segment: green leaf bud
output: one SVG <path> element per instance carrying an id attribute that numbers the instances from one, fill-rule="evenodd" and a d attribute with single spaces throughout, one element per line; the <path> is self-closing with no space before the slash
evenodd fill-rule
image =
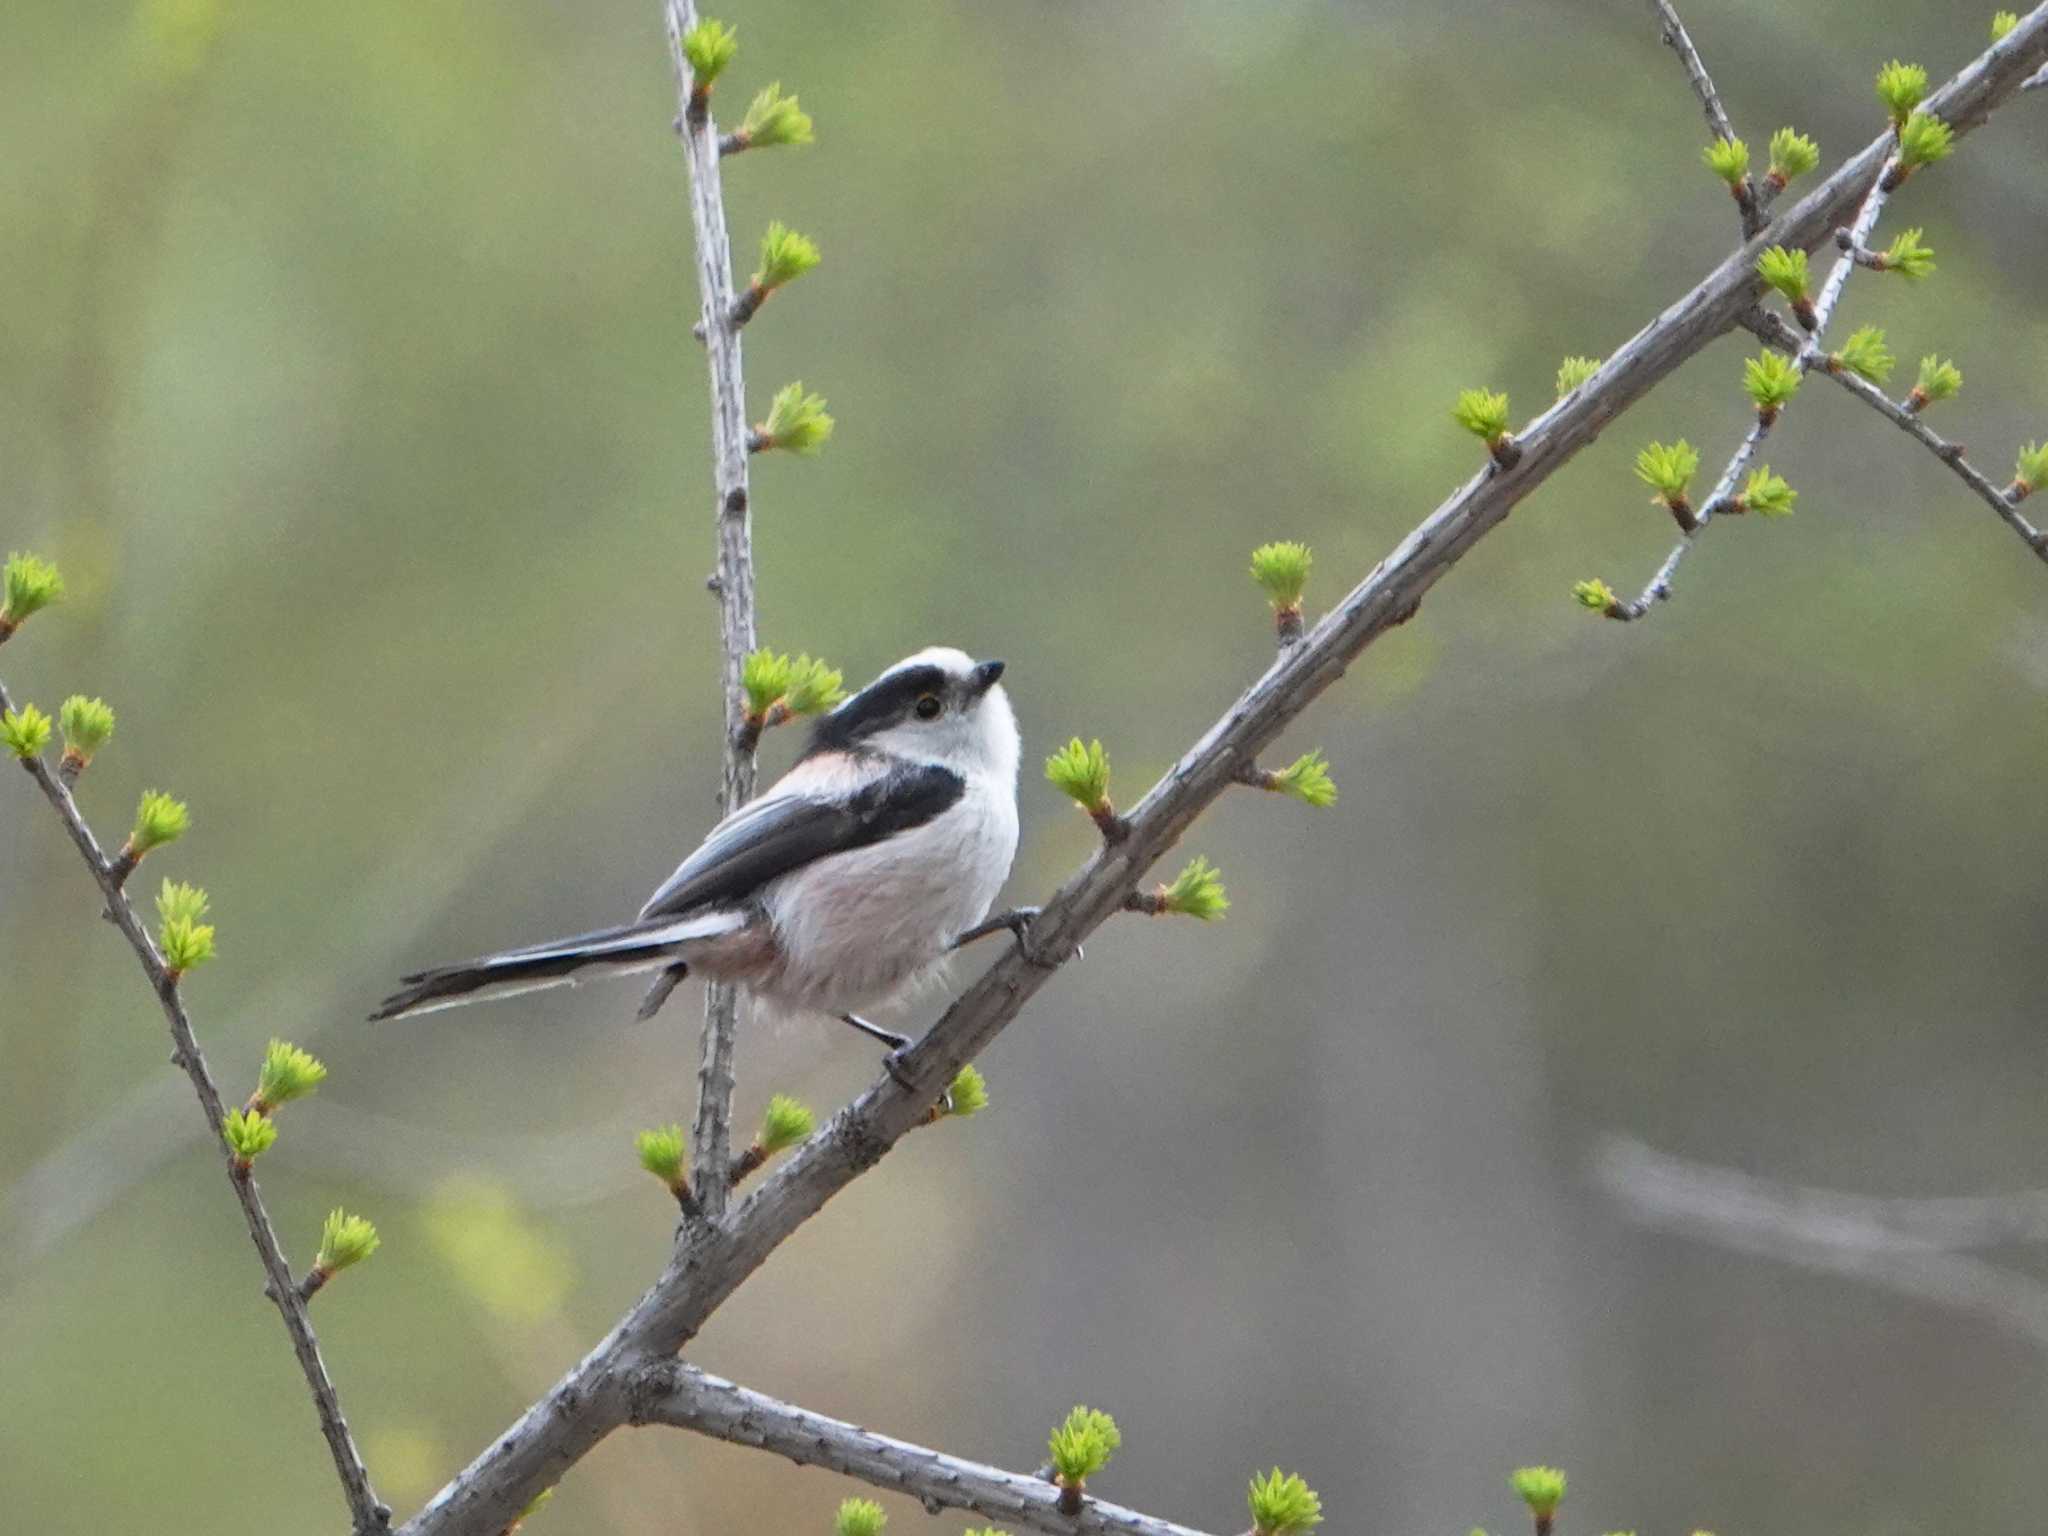
<path id="1" fill-rule="evenodd" d="M 987 1107 L 989 1099 L 984 1075 L 971 1062 L 961 1068 L 947 1089 L 942 1109 L 945 1116 L 962 1118 L 971 1117 Z"/>
<path id="2" fill-rule="evenodd" d="M 1915 112 L 1900 130 L 1898 156 L 1902 172 L 1910 172 L 1948 157 L 1953 152 L 1953 132 L 1947 123 L 1929 113 Z"/>
<path id="3" fill-rule="evenodd" d="M 756 1141 L 766 1155 L 772 1155 L 795 1145 L 809 1137 L 815 1129 L 815 1116 L 807 1106 L 789 1095 L 777 1094 L 772 1096 L 766 1107 Z"/>
<path id="4" fill-rule="evenodd" d="M 1766 464 L 1750 472 L 1737 502 L 1737 509 L 1766 517 L 1790 516 L 1793 512 L 1798 493 L 1790 487 L 1784 478 L 1773 473 Z"/>
<path id="5" fill-rule="evenodd" d="M 1963 376 L 1953 363 L 1931 354 L 1921 360 L 1916 384 L 1906 403 L 1908 409 L 1917 412 L 1925 409 L 1927 405 L 1954 397 L 1962 387 Z"/>
<path id="6" fill-rule="evenodd" d="M 1104 1469 L 1121 1444 L 1120 1432 L 1109 1414 L 1077 1405 L 1051 1436 L 1048 1443 L 1049 1457 L 1057 1479 L 1063 1487 L 1078 1489 L 1090 1477 Z"/>
<path id="7" fill-rule="evenodd" d="M 190 816 L 185 804 L 166 793 L 154 790 L 145 790 L 140 799 L 134 825 L 128 839 L 128 848 L 139 856 L 178 839 L 189 830 Z"/>
<path id="8" fill-rule="evenodd" d="M 708 90 L 737 54 L 736 29 L 714 19 L 704 18 L 683 35 L 681 45 L 684 56 L 690 67 L 695 89 L 700 92 Z"/>
<path id="9" fill-rule="evenodd" d="M 1468 389 L 1460 392 L 1452 413 L 1455 421 L 1463 428 L 1491 446 L 1506 436 L 1510 419 L 1509 397 L 1504 393 L 1495 393 L 1480 389 Z"/>
<path id="10" fill-rule="evenodd" d="M 1635 471 L 1639 478 L 1656 490 L 1667 505 L 1684 500 L 1689 483 L 1699 466 L 1699 455 L 1685 439 L 1669 445 L 1654 441 L 1639 453 L 1635 462 Z"/>
<path id="11" fill-rule="evenodd" d="M 269 1043 L 259 1071 L 259 1081 L 251 1106 L 267 1112 L 294 1100 L 305 1097 L 317 1090 L 328 1074 L 326 1066 L 311 1054 L 284 1040 L 273 1038 Z"/>
<path id="12" fill-rule="evenodd" d="M 1323 1522 L 1320 1499 L 1297 1474 L 1283 1474 L 1276 1466 L 1263 1479 L 1255 1475 L 1250 1482 L 1247 1500 L 1255 1536 L 1303 1536 Z"/>
<path id="13" fill-rule="evenodd" d="M 380 1238 L 374 1225 L 367 1219 L 336 1207 L 325 1219 L 320 1245 L 313 1266 L 324 1274 L 331 1275 L 368 1259 L 380 1245 Z"/>
<path id="14" fill-rule="evenodd" d="M 1603 580 L 1593 579 L 1576 582 L 1572 589 L 1572 596 L 1577 603 L 1589 610 L 1601 613 L 1609 613 L 1621 607 L 1619 597 Z"/>
<path id="15" fill-rule="evenodd" d="M 274 1122 L 254 1110 L 232 1109 L 225 1115 L 222 1127 L 223 1137 L 239 1166 L 245 1170 L 254 1159 L 269 1149 L 277 1140 L 278 1130 Z"/>
<path id="16" fill-rule="evenodd" d="M 635 1147 L 641 1166 L 674 1192 L 686 1187 L 686 1136 L 680 1123 L 640 1132 L 635 1136 Z"/>
<path id="17" fill-rule="evenodd" d="M 1094 740 L 1084 745 L 1077 736 L 1065 747 L 1048 757 L 1045 767 L 1046 778 L 1059 790 L 1093 815 L 1109 806 L 1108 791 L 1111 769 L 1101 741 Z"/>
<path id="18" fill-rule="evenodd" d="M 1765 350 L 1759 356 L 1746 360 L 1744 368 L 1745 388 L 1761 416 L 1771 419 L 1796 395 L 1802 381 L 1802 373 L 1794 361 L 1775 351 Z"/>
<path id="19" fill-rule="evenodd" d="M 1831 371 L 1845 369 L 1873 384 L 1884 385 L 1893 370 L 1895 359 L 1886 344 L 1886 333 L 1881 327 L 1867 326 L 1858 329 L 1851 334 L 1840 350 L 1828 360 Z"/>
<path id="20" fill-rule="evenodd" d="M 1544 1466 L 1531 1466 L 1515 1469 L 1510 1478 L 1511 1488 L 1538 1518 L 1547 1519 L 1554 1514 L 1566 1492 L 1567 1479 L 1564 1471 Z"/>
<path id="21" fill-rule="evenodd" d="M 1928 75 L 1923 67 L 1894 60 L 1881 68 L 1876 78 L 1876 91 L 1896 127 L 1904 125 L 1928 92 Z"/>
<path id="22" fill-rule="evenodd" d="M 1597 373 L 1601 365 L 1601 359 L 1572 355 L 1563 359 L 1556 376 L 1556 394 L 1561 399 L 1584 385 Z"/>
<path id="23" fill-rule="evenodd" d="M 887 1514 L 876 1501 L 858 1498 L 847 1498 L 839 1505 L 835 1518 L 835 1536 L 880 1536 L 887 1522 Z"/>
<path id="24" fill-rule="evenodd" d="M 1320 750 L 1311 750 L 1286 767 L 1267 773 L 1264 787 L 1293 797 L 1312 807 L 1325 808 L 1335 804 L 1338 798 L 1338 791 L 1328 771 L 1328 761 Z"/>
<path id="25" fill-rule="evenodd" d="M 1819 163 L 1820 153 L 1817 142 L 1788 126 L 1776 131 L 1770 142 L 1770 161 L 1766 177 L 1780 191 L 1793 180 L 1812 171 Z"/>
<path id="26" fill-rule="evenodd" d="M 33 703 L 25 703 L 18 709 L 0 713 L 0 740 L 10 752 L 24 761 L 38 758 L 49 744 L 52 728 L 50 718 Z"/>
<path id="27" fill-rule="evenodd" d="M 826 399 L 818 394 L 806 394 L 800 381 L 786 385 L 774 395 L 768 419 L 754 430 L 749 447 L 754 451 L 782 450 L 805 456 L 815 456 L 831 436 L 835 425 L 834 418 L 825 411 Z"/>
<path id="28" fill-rule="evenodd" d="M 759 270 L 753 275 L 752 286 L 764 294 L 772 292 L 799 278 L 817 266 L 821 258 L 819 248 L 808 238 L 792 230 L 780 221 L 773 221 L 762 238 Z"/>
<path id="29" fill-rule="evenodd" d="M 796 95 L 782 95 L 780 84 L 772 83 L 755 95 L 735 136 L 742 148 L 760 148 L 809 145 L 814 142 L 814 127 L 812 118 L 801 109 Z"/>
<path id="30" fill-rule="evenodd" d="M 1264 591 L 1276 612 L 1299 611 L 1305 587 L 1313 562 L 1313 555 L 1309 546 L 1301 542 L 1281 541 L 1261 545 L 1251 553 L 1250 578 Z"/>
<path id="31" fill-rule="evenodd" d="M 1219 920 L 1227 912 L 1229 904 L 1220 873 L 1205 857 L 1197 856 L 1186 865 L 1172 883 L 1160 890 L 1161 912 L 1193 917 L 1203 921 Z"/>
<path id="32" fill-rule="evenodd" d="M 1921 242 L 1922 229 L 1914 228 L 1899 233 L 1887 249 L 1876 257 L 1878 270 L 1897 273 L 1910 280 L 1919 281 L 1936 271 L 1933 251 Z"/>
<path id="33" fill-rule="evenodd" d="M 1717 138 L 1704 147 L 1702 155 L 1703 161 L 1714 174 L 1728 184 L 1732 191 L 1739 193 L 1748 176 L 1751 156 L 1746 145 L 1740 138 Z"/>
<path id="34" fill-rule="evenodd" d="M 64 586 L 60 573 L 54 565 L 31 554 L 15 552 L 10 554 L 0 575 L 0 641 L 4 641 L 34 614 L 60 600 L 64 594 Z"/>
<path id="35" fill-rule="evenodd" d="M 64 762 L 71 769 L 70 778 L 75 781 L 76 776 L 109 741 L 115 726 L 115 713 L 102 699 L 73 694 L 61 704 L 58 719 L 65 743 Z"/>
<path id="36" fill-rule="evenodd" d="M 2048 486 L 2048 443 L 2032 443 L 2021 448 L 2018 453 L 2013 484 L 2007 493 L 2011 500 L 2020 500 Z"/>

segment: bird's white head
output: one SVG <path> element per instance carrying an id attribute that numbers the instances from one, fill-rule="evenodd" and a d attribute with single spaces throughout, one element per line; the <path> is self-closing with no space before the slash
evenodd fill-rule
<path id="1" fill-rule="evenodd" d="M 1014 786 L 1019 768 L 1020 740 L 1013 711 L 999 680 L 1005 667 L 1001 661 L 978 661 L 952 647 L 930 647 L 898 662 L 819 721 L 813 734 L 812 750 L 872 751 L 918 762 L 936 763 L 967 775 L 992 777 Z"/>

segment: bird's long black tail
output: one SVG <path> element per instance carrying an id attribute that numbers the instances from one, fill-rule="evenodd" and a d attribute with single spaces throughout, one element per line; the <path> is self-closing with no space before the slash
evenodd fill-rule
<path id="1" fill-rule="evenodd" d="M 654 970 L 686 972 L 691 942 L 730 934 L 746 922 L 742 913 L 709 912 L 682 919 L 670 917 L 632 923 L 427 970 L 403 978 L 405 985 L 386 999 L 368 1016 L 372 1020 L 394 1019 L 542 989 L 573 984 L 591 975 L 621 976 Z"/>

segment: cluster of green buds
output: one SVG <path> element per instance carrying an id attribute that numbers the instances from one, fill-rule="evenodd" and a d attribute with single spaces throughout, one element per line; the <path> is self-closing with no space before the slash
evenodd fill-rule
<path id="1" fill-rule="evenodd" d="M 19 552 L 10 554 L 0 572 L 0 643 L 4 643 L 33 615 L 61 599 L 64 594 L 63 579 L 54 565 L 33 555 Z"/>
<path id="2" fill-rule="evenodd" d="M 1510 413 L 1509 397 L 1504 393 L 1496 393 L 1481 389 L 1468 389 L 1461 392 L 1451 414 L 1457 424 L 1481 440 L 1486 446 L 1495 463 L 1503 470 L 1512 468 L 1521 458 L 1521 449 L 1509 431 Z"/>
<path id="3" fill-rule="evenodd" d="M 1738 204 L 1747 207 L 1753 199 L 1754 190 L 1750 180 L 1750 153 L 1744 141 L 1733 136 L 1725 138 L 1716 138 L 1704 148 L 1702 158 L 1710 170 L 1726 183 Z"/>
<path id="4" fill-rule="evenodd" d="M 950 1118 L 968 1118 L 988 1107 L 989 1099 L 985 1077 L 976 1066 L 970 1063 L 962 1066 L 944 1093 L 927 1113 L 922 1123 L 928 1125 Z"/>
<path id="5" fill-rule="evenodd" d="M 770 296 L 815 268 L 821 260 L 819 248 L 813 241 L 779 221 L 772 221 L 762 239 L 758 266 L 747 287 L 735 300 L 730 320 L 735 329 L 745 325 Z"/>
<path id="6" fill-rule="evenodd" d="M 1824 364 L 1830 373 L 1848 372 L 1870 383 L 1882 386 L 1889 379 L 1896 360 L 1886 344 L 1886 332 L 1881 327 L 1867 326 L 1852 332 L 1840 349 L 1828 356 Z"/>
<path id="7" fill-rule="evenodd" d="M 1788 516 L 1793 513 L 1798 494 L 1783 477 L 1773 473 L 1766 464 L 1750 472 L 1742 490 L 1729 500 L 1722 510 L 1737 514 L 1751 513 L 1768 518 Z"/>
<path id="8" fill-rule="evenodd" d="M 814 124 L 810 116 L 802 110 L 796 95 L 783 95 L 779 82 L 773 82 L 758 93 L 750 104 L 739 128 L 723 136 L 720 142 L 721 155 L 730 155 L 752 148 L 788 147 L 811 145 L 814 141 Z"/>
<path id="9" fill-rule="evenodd" d="M 1319 1496 L 1296 1474 L 1284 1473 L 1276 1467 L 1263 1478 L 1255 1475 L 1251 1478 L 1247 1498 L 1253 1536 L 1305 1536 L 1323 1521 Z"/>
<path id="10" fill-rule="evenodd" d="M 1769 163 L 1765 179 L 1774 194 L 1782 191 L 1794 180 L 1812 171 L 1819 164 L 1820 154 L 1817 142 L 1788 126 L 1774 132 L 1769 145 Z"/>
<path id="11" fill-rule="evenodd" d="M 1699 467 L 1699 455 L 1685 439 L 1672 444 L 1652 442 L 1639 453 L 1635 462 L 1636 475 L 1657 492 L 1652 502 L 1666 508 L 1684 532 L 1691 533 L 1699 527 L 1699 520 L 1691 504 L 1688 493 L 1689 483 Z"/>
<path id="12" fill-rule="evenodd" d="M 1049 756 L 1045 765 L 1046 779 L 1088 814 L 1108 842 L 1121 842 L 1129 830 L 1117 813 L 1109 796 L 1110 764 L 1100 739 L 1084 743 L 1076 736 L 1067 746 Z"/>
<path id="13" fill-rule="evenodd" d="M 686 114 L 690 127 L 701 127 L 707 118 L 710 93 L 716 81 L 738 53 L 736 29 L 714 19 L 706 18 L 699 21 L 678 39 L 678 46 L 691 74 L 691 85 Z"/>
<path id="14" fill-rule="evenodd" d="M 747 446 L 751 453 L 781 450 L 804 456 L 815 456 L 829 439 L 835 426 L 834 418 L 825 411 L 826 401 L 823 396 L 806 392 L 799 380 L 785 386 L 773 396 L 768 418 L 750 429 Z"/>
<path id="15" fill-rule="evenodd" d="M 52 726 L 48 715 L 32 703 L 25 703 L 18 708 L 0 713 L 0 743 L 25 764 L 37 762 L 50 742 Z"/>
<path id="16" fill-rule="evenodd" d="M 825 713 L 844 699 L 843 674 L 823 661 L 804 654 L 793 657 L 762 648 L 747 655 L 742 666 L 742 688 L 747 701 L 741 746 L 750 752 L 757 745 L 762 732 L 796 718 Z"/>
<path id="17" fill-rule="evenodd" d="M 169 794 L 152 789 L 142 792 L 132 830 L 110 866 L 110 877 L 117 887 L 123 884 L 147 854 L 182 837 L 189 828 L 190 818 L 187 806 Z"/>
<path id="18" fill-rule="evenodd" d="M 730 1171 L 730 1184 L 736 1185 L 764 1165 L 769 1158 L 807 1139 L 815 1129 L 815 1115 L 806 1105 L 788 1094 L 774 1094 L 765 1108 L 760 1126 L 749 1146 L 733 1160 Z"/>
<path id="19" fill-rule="evenodd" d="M 1931 353 L 1920 361 L 1916 383 L 1904 403 L 1907 410 L 1916 414 L 1923 411 L 1931 404 L 1951 399 L 1959 392 L 1963 382 L 1962 373 L 1952 362 Z"/>
<path id="20" fill-rule="evenodd" d="M 67 698 L 60 707 L 58 720 L 64 743 L 64 750 L 59 767 L 59 777 L 67 787 L 74 786 L 94 757 L 110 741 L 115 725 L 115 713 L 103 699 L 76 694 Z"/>
<path id="21" fill-rule="evenodd" d="M 1811 298 L 1808 256 L 1804 250 L 1772 245 L 1757 260 L 1756 269 L 1766 286 L 1782 296 L 1802 327 L 1810 332 L 1816 328 L 1817 317 Z"/>
<path id="22" fill-rule="evenodd" d="M 1991 38 L 1994 43 L 2001 41 L 2014 30 L 2018 23 L 2018 17 L 2015 12 L 2002 10 L 1995 13 L 1991 25 Z"/>
<path id="23" fill-rule="evenodd" d="M 1125 901 L 1125 910 L 1153 916 L 1180 915 L 1207 921 L 1219 920 L 1227 913 L 1229 902 L 1219 871 L 1205 857 L 1197 856 L 1186 865 L 1171 883 L 1161 885 L 1149 892 L 1133 892 Z"/>
<path id="24" fill-rule="evenodd" d="M 1567 1481 L 1564 1471 L 1544 1466 L 1530 1466 L 1516 1469 L 1510 1475 L 1510 1486 L 1528 1508 L 1533 1518 L 1535 1536 L 1550 1536 L 1556 1511 L 1565 1496 Z"/>
<path id="25" fill-rule="evenodd" d="M 1561 363 L 1556 376 L 1556 393 L 1561 400 L 1585 385 L 1598 371 L 1601 366 L 1601 359 L 1569 354 Z"/>
<path id="26" fill-rule="evenodd" d="M 1101 1472 L 1121 1445 L 1120 1431 L 1110 1414 L 1078 1405 L 1049 1436 L 1048 1451 L 1054 1480 L 1059 1488 L 1058 1509 L 1069 1517 L 1080 1515 L 1088 1478 Z"/>
<path id="27" fill-rule="evenodd" d="M 1250 579 L 1265 592 L 1274 612 L 1277 638 L 1282 646 L 1290 645 L 1301 638 L 1304 626 L 1302 599 L 1314 558 L 1310 547 L 1301 542 L 1281 541 L 1261 545 L 1251 553 Z"/>
<path id="28" fill-rule="evenodd" d="M 208 893 L 196 886 L 166 879 L 155 899 L 160 919 L 157 942 L 168 977 L 174 985 L 187 973 L 213 958 L 215 953 L 215 928 L 203 921 L 208 911 Z"/>
<path id="29" fill-rule="evenodd" d="M 1289 796 L 1315 808 L 1326 808 L 1335 804 L 1338 798 L 1338 791 L 1329 773 L 1327 759 L 1320 750 L 1310 750 L 1283 769 L 1267 770 L 1254 767 L 1244 771 L 1240 781 L 1253 787 Z"/>
<path id="30" fill-rule="evenodd" d="M 1854 253 L 1857 263 L 1879 272 L 1896 273 L 1912 281 L 1920 281 L 1937 270 L 1932 249 L 1922 242 L 1922 228 L 1913 228 L 1899 233 L 1884 251 L 1859 250 Z"/>
<path id="31" fill-rule="evenodd" d="M 1897 147 L 1882 184 L 1885 191 L 1893 191 L 1918 169 L 1947 157 L 1953 149 L 1953 134 L 1948 124 L 1920 107 L 1928 92 L 1928 75 L 1923 67 L 1894 60 L 1880 69 L 1876 78 L 1876 93 L 1886 109 L 1897 136 Z"/>
<path id="32" fill-rule="evenodd" d="M 639 1132 L 635 1138 L 635 1148 L 641 1166 L 667 1187 L 685 1214 L 692 1215 L 698 1208 L 688 1182 L 687 1163 L 687 1138 L 680 1123 Z"/>
<path id="33" fill-rule="evenodd" d="M 2004 494 L 2008 502 L 2015 504 L 2048 486 L 2048 442 L 2027 444 L 2019 450 L 2013 481 Z"/>
<path id="34" fill-rule="evenodd" d="M 1758 356 L 1744 361 L 1744 386 L 1755 407 L 1759 421 L 1765 427 L 1772 425 L 1783 408 L 1796 394 L 1803 380 L 1803 373 L 1796 362 L 1780 353 L 1767 349 Z"/>
<path id="35" fill-rule="evenodd" d="M 259 1065 L 257 1086 L 243 1106 L 226 1113 L 221 1132 L 232 1156 L 237 1174 L 246 1176 L 253 1161 L 277 1140 L 276 1112 L 286 1104 L 313 1094 L 327 1078 L 328 1068 L 314 1056 L 287 1041 L 272 1038 Z M 174 913 L 195 920 L 205 912 L 205 893 L 167 882 L 157 904 L 168 925 Z M 171 946 L 165 942 L 167 964 Z"/>
<path id="36" fill-rule="evenodd" d="M 858 1498 L 848 1498 L 839 1504 L 835 1517 L 835 1536 L 880 1536 L 887 1523 L 887 1514 L 876 1501 Z"/>
<path id="37" fill-rule="evenodd" d="M 322 1238 L 312 1266 L 297 1288 L 301 1301 L 309 1300 L 336 1274 L 368 1259 L 379 1248 L 381 1239 L 375 1227 L 368 1219 L 337 1208 L 329 1213 L 323 1225 Z"/>
<path id="38" fill-rule="evenodd" d="M 1622 600 L 1604 580 L 1595 578 L 1576 582 L 1571 590 L 1574 601 L 1583 608 L 1610 618 L 1621 619 L 1626 617 L 1626 610 Z"/>

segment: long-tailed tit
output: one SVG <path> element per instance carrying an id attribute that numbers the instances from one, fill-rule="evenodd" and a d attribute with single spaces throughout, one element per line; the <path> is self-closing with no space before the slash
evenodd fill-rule
<path id="1" fill-rule="evenodd" d="M 385 1020 L 579 981 L 587 976 L 661 972 L 641 1013 L 651 1014 L 685 972 L 743 985 L 774 1003 L 836 1015 L 895 1046 L 906 1042 L 857 1016 L 904 995 L 938 967 L 955 943 L 997 926 L 981 923 L 1009 872 L 1018 837 L 1016 798 L 1020 742 L 1012 709 L 999 683 L 1003 662 L 976 662 L 958 650 L 936 646 L 908 657 L 818 721 L 799 762 L 760 796 L 721 821 L 629 923 L 417 973 L 370 1016 Z"/>

